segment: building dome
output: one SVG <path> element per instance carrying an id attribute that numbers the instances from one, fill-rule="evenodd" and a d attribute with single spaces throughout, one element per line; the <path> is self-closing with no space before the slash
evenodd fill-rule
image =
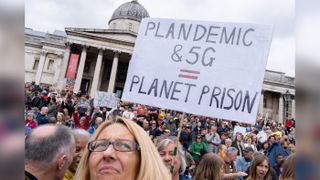
<path id="1" fill-rule="evenodd" d="M 150 17 L 148 12 L 147 11 L 142 5 L 137 2 L 137 0 L 133 0 L 130 2 L 128 2 L 121 5 L 115 10 L 109 22 L 109 25 L 111 21 L 118 19 L 128 19 L 140 22 L 142 18 Z"/>

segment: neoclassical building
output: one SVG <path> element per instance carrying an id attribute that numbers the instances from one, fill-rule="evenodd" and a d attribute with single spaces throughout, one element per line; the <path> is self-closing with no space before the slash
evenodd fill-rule
<path id="1" fill-rule="evenodd" d="M 149 17 L 149 14 L 145 8 L 135 0 L 121 5 L 114 11 L 106 29 L 93 29 L 73 27 L 68 27 L 63 31 L 56 31 L 52 33 L 45 33 L 25 28 L 25 81 L 28 82 L 34 81 L 38 84 L 42 85 L 53 86 L 59 89 L 70 88 L 77 92 L 80 90 L 94 96 L 95 91 L 104 91 L 116 93 L 121 96 L 124 85 L 129 64 L 137 35 L 140 22 L 142 18 Z M 264 116 L 282 122 L 288 116 L 295 117 L 295 103 L 294 99 L 295 93 L 295 78 L 286 76 L 285 73 L 266 70 L 262 93 L 261 93 L 259 113 Z M 284 96 L 288 91 L 291 95 L 291 101 L 284 101 Z"/>

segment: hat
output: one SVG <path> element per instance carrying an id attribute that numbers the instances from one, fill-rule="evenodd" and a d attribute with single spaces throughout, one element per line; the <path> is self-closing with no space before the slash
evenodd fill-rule
<path id="1" fill-rule="evenodd" d="M 44 91 L 43 89 L 42 94 L 47 95 L 47 91 L 45 89 Z"/>
<path id="2" fill-rule="evenodd" d="M 249 147 L 245 147 L 243 150 L 243 152 L 254 152 L 253 148 L 248 146 Z"/>

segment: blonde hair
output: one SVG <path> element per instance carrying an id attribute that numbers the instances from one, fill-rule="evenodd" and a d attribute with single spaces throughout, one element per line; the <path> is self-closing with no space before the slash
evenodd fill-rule
<path id="1" fill-rule="evenodd" d="M 27 117 L 30 116 L 34 117 L 33 118 L 34 121 L 36 118 L 35 114 L 31 112 L 30 111 L 27 115 Z"/>
<path id="2" fill-rule="evenodd" d="M 91 140 L 96 140 L 102 131 L 107 127 L 113 124 L 121 124 L 125 126 L 134 137 L 139 145 L 140 149 L 140 166 L 137 175 L 137 180 L 144 179 L 167 180 L 171 180 L 171 175 L 165 166 L 155 146 L 149 137 L 146 133 L 142 128 L 132 121 L 124 118 L 116 117 L 111 120 L 106 121 L 100 125 L 93 135 Z M 75 177 L 75 179 L 80 180 L 86 180 L 90 179 L 89 164 L 89 160 L 90 154 L 87 148 L 86 148 L 79 164 Z"/>
<path id="3" fill-rule="evenodd" d="M 58 121 L 58 116 L 60 115 L 62 120 L 60 121 L 64 122 L 66 118 L 64 114 L 62 112 L 58 112 L 56 116 L 56 120 Z"/>

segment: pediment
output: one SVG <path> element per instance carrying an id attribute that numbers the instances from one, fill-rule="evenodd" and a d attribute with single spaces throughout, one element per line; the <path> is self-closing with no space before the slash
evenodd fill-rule
<path id="1" fill-rule="evenodd" d="M 138 35 L 134 32 L 126 30 L 122 30 L 106 29 L 100 29 L 80 28 L 65 28 L 67 35 L 72 36 L 76 36 L 88 38 L 97 39 L 115 40 L 127 42 L 132 43 L 134 43 L 137 36 Z"/>

